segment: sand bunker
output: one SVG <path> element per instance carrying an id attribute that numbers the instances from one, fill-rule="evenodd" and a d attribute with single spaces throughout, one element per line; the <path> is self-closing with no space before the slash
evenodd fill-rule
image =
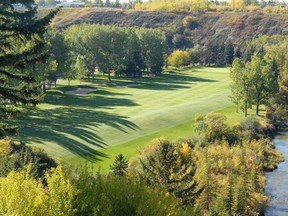
<path id="1" fill-rule="evenodd" d="M 142 84 L 128 84 L 127 87 L 137 87 L 144 86 Z"/>
<path id="2" fill-rule="evenodd" d="M 129 85 L 121 86 L 114 86 L 111 88 L 121 88 L 134 87 L 139 87 L 144 85 L 140 84 L 127 84 Z"/>
<path id="3" fill-rule="evenodd" d="M 84 96 L 91 92 L 97 91 L 95 90 L 97 89 L 87 88 L 77 88 L 76 90 L 70 91 L 66 91 L 65 94 L 71 95 L 75 95 Z"/>

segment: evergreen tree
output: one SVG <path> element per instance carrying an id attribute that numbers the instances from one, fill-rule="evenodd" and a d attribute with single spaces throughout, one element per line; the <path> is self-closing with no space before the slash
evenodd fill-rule
<path id="1" fill-rule="evenodd" d="M 237 47 L 234 53 L 234 58 L 241 58 L 241 54 L 242 55 L 239 47 Z"/>
<path id="2" fill-rule="evenodd" d="M 113 165 L 110 166 L 110 170 L 112 170 L 115 175 L 123 176 L 126 172 L 127 174 L 128 162 L 124 157 L 122 154 L 118 154 L 116 157 L 114 162 Z"/>
<path id="3" fill-rule="evenodd" d="M 247 203 L 246 198 L 247 200 L 247 188 L 245 184 L 245 180 L 243 176 L 239 176 L 236 180 L 235 185 L 233 192 L 233 199 L 231 211 L 232 215 L 245 215 L 245 211 Z"/>
<path id="4" fill-rule="evenodd" d="M 15 105 L 19 104 L 30 105 L 28 104 L 36 105 L 41 100 L 41 90 L 40 85 L 36 83 L 34 75 L 36 69 L 35 64 L 47 59 L 48 55 L 45 51 L 45 41 L 43 40 L 43 36 L 50 21 L 54 16 L 56 14 L 57 10 L 51 12 L 43 18 L 36 19 L 37 9 L 31 5 L 35 2 L 32 0 L 6 0 L 0 2 L 0 84 L 0 137 L 15 133 L 18 128 L 9 124 L 10 119 L 15 116 L 18 112 Z M 20 11 L 14 9 L 14 5 L 18 3 L 23 4 L 24 9 Z"/>
<path id="5" fill-rule="evenodd" d="M 110 5 L 110 0 L 106 0 L 105 3 L 105 7 L 109 7 Z"/>
<path id="6" fill-rule="evenodd" d="M 197 202 L 204 210 L 209 211 L 211 210 L 212 204 L 213 201 L 216 196 L 217 192 L 217 188 L 219 187 L 215 178 L 213 175 L 212 166 L 210 153 L 208 152 L 208 148 L 206 148 L 203 153 L 204 153 L 203 158 L 203 166 L 199 172 L 198 179 L 199 177 L 199 185 L 201 189 L 202 190 L 203 190 Z"/>
<path id="7" fill-rule="evenodd" d="M 224 43 L 220 44 L 217 44 L 216 49 L 216 57 L 215 55 L 216 62 L 215 62 L 217 66 L 225 66 L 225 47 Z"/>
<path id="8" fill-rule="evenodd" d="M 234 59 L 234 49 L 233 45 L 230 41 L 226 43 L 225 46 L 225 52 L 224 50 L 225 57 L 225 61 L 226 65 L 231 65 Z"/>
<path id="9" fill-rule="evenodd" d="M 183 144 L 181 148 L 177 148 L 177 146 L 166 139 L 161 138 L 157 140 L 156 146 L 150 147 L 153 149 L 151 153 L 143 155 L 140 159 L 141 168 L 141 174 L 144 179 L 148 185 L 154 185 L 164 187 L 169 193 L 173 193 L 180 201 L 182 205 L 194 205 L 196 199 L 202 191 L 202 188 L 196 189 L 198 187 L 198 183 L 194 179 L 195 171 L 196 171 L 193 161 L 192 163 L 191 151 L 187 144 Z"/>

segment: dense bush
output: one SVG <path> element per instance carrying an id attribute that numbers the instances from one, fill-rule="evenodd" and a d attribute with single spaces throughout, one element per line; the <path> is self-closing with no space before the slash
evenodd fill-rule
<path id="1" fill-rule="evenodd" d="M 275 149 L 275 145 L 269 136 L 273 128 L 270 123 L 262 122 L 257 117 L 250 117 L 246 118 L 236 125 L 232 127 L 226 124 L 226 117 L 216 113 L 211 113 L 206 115 L 200 115 L 196 116 L 195 128 L 197 135 L 190 138 L 179 139 L 174 142 L 161 138 L 155 141 L 150 145 L 142 150 L 139 156 L 130 165 L 130 173 L 138 173 L 143 180 L 149 185 L 157 185 L 176 195 L 183 206 L 187 193 L 182 194 L 177 191 L 185 190 L 190 191 L 190 199 L 186 199 L 190 205 L 201 209 L 202 213 L 199 215 L 256 215 L 263 214 L 265 211 L 267 200 L 265 193 L 265 180 L 264 171 L 274 170 L 283 159 L 281 153 Z M 193 187 L 188 187 L 196 183 Z"/>
<path id="2" fill-rule="evenodd" d="M 235 130 L 238 130 L 241 134 L 241 138 L 245 140 L 251 140 L 255 139 L 257 140 L 261 138 L 265 138 L 266 137 L 271 138 L 275 135 L 276 131 L 274 125 L 269 122 L 265 121 L 259 122 L 261 121 L 257 118 L 253 116 L 248 116 L 250 117 L 245 118 L 242 120 L 241 120 L 239 125 L 237 126 L 235 126 Z"/>
<path id="3" fill-rule="evenodd" d="M 8 175 L 12 170 L 16 170 L 21 169 L 28 165 L 28 164 L 32 164 L 30 171 L 31 171 L 34 177 L 42 177 L 46 169 L 57 166 L 57 163 L 51 158 L 41 149 L 33 149 L 30 147 L 23 144 L 16 144 L 10 140 L 5 140 L 1 139 L 0 142 L 0 177 L 4 177 Z"/>
<path id="4" fill-rule="evenodd" d="M 281 153 L 276 150 L 273 141 L 266 134 L 268 126 L 263 124 L 256 118 L 247 118 L 232 129 L 225 122 L 225 117 L 216 113 L 211 113 L 205 116 L 203 115 L 196 117 L 196 122 L 197 138 L 191 138 L 179 139 L 174 143 L 166 139 L 160 139 L 142 151 L 137 162 L 132 163 L 133 167 L 132 171 L 140 170 L 140 176 L 145 179 L 148 184 L 161 186 L 167 190 L 178 188 L 176 182 L 187 185 L 197 182 L 197 186 L 193 189 L 196 199 L 190 201 L 190 205 L 202 209 L 202 214 L 223 215 L 256 215 L 265 213 L 267 198 L 264 192 L 265 190 L 265 180 L 264 171 L 274 170 L 283 159 Z M 181 173 L 190 166 L 196 168 L 196 172 L 183 182 L 188 172 Z M 234 142 L 232 146 L 228 141 L 229 133 L 232 133 Z M 180 159 L 186 154 L 185 160 Z M 183 197 L 175 195 L 181 200 Z M 200 134 L 205 135 L 199 139 Z"/>
<path id="5" fill-rule="evenodd" d="M 212 143 L 216 141 L 227 140 L 229 144 L 233 144 L 237 142 L 239 137 L 237 137 L 237 133 L 227 125 L 225 116 L 217 113 L 210 113 L 206 115 L 197 115 L 195 118 L 195 130 L 198 135 L 204 137 L 204 140 L 206 140 L 206 143 Z"/>
<path id="6" fill-rule="evenodd" d="M 261 157 L 263 152 L 259 153 L 258 150 L 262 149 L 261 143 L 255 141 L 246 143 L 242 145 L 229 146 L 227 142 L 223 141 L 220 143 L 218 142 L 205 148 L 195 150 L 194 154 L 197 159 L 196 163 L 197 167 L 196 178 L 199 182 L 199 186 L 204 188 L 203 192 L 197 200 L 197 204 L 206 212 L 213 212 L 217 215 L 256 215 L 264 212 L 265 208 L 258 209 L 258 206 L 265 206 L 267 198 L 264 194 L 265 182 L 265 178 L 263 172 L 261 169 L 262 164 Z M 260 198 L 256 201 L 255 197 L 259 197 Z"/>
<path id="7" fill-rule="evenodd" d="M 158 188 L 151 187 L 149 188 L 142 183 L 133 179 L 115 176 L 95 176 L 85 168 L 80 172 L 75 173 L 73 172 L 64 172 L 62 166 L 49 170 L 45 175 L 46 186 L 43 187 L 41 179 L 37 180 L 30 176 L 31 167 L 29 166 L 20 171 L 13 171 L 5 178 L 0 179 L 0 215 L 39 216 L 62 215 L 71 216 L 82 215 L 124 216 L 147 215 L 152 216 L 165 215 L 187 215 L 178 205 L 178 202 L 175 197 Z"/>
<path id="8" fill-rule="evenodd" d="M 266 114 L 266 116 L 269 122 L 274 125 L 276 129 L 285 129 L 287 126 L 287 122 L 288 118 L 287 115 L 287 111 L 284 105 L 279 105 L 275 104 L 275 105 L 268 107 Z"/>
<path id="9" fill-rule="evenodd" d="M 178 67 L 182 66 L 189 65 L 190 61 L 191 60 L 190 55 L 188 51 L 180 50 L 175 50 L 167 59 L 168 64 L 172 66 Z"/>

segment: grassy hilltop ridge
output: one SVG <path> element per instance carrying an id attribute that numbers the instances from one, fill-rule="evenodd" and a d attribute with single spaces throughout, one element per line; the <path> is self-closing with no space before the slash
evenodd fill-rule
<path id="1" fill-rule="evenodd" d="M 76 89 L 80 86 L 76 81 L 69 87 L 63 82 L 59 86 L 49 91 L 44 102 L 37 108 L 31 111 L 21 120 L 25 126 L 21 131 L 22 139 L 35 146 L 43 147 L 49 154 L 76 164 L 84 158 L 94 162 L 100 161 L 109 157 L 101 165 L 105 170 L 116 154 L 122 153 L 129 158 L 137 153 L 137 149 L 153 139 L 162 135 L 166 135 L 174 139 L 180 136 L 191 135 L 193 116 L 198 113 L 206 113 L 226 108 L 232 105 L 228 97 L 230 93 L 229 85 L 230 81 L 228 68 L 195 68 L 170 74 L 166 73 L 156 77 L 133 80 L 115 80 L 114 87 L 101 84 L 82 83 L 80 87 L 95 88 L 95 92 L 90 93 L 86 96 L 68 95 L 63 93 L 68 90 Z"/>

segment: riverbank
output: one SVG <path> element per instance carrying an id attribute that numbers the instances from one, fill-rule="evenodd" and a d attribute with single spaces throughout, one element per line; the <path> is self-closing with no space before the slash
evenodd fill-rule
<path id="1" fill-rule="evenodd" d="M 265 192 L 269 197 L 268 204 L 265 216 L 284 216 L 288 215 L 288 198 L 287 194 L 288 188 L 288 138 L 288 132 L 284 132 L 277 135 L 274 140 L 276 147 L 276 149 L 280 151 L 284 157 L 285 161 L 279 164 L 278 168 L 272 172 L 266 173 L 267 186 Z"/>

